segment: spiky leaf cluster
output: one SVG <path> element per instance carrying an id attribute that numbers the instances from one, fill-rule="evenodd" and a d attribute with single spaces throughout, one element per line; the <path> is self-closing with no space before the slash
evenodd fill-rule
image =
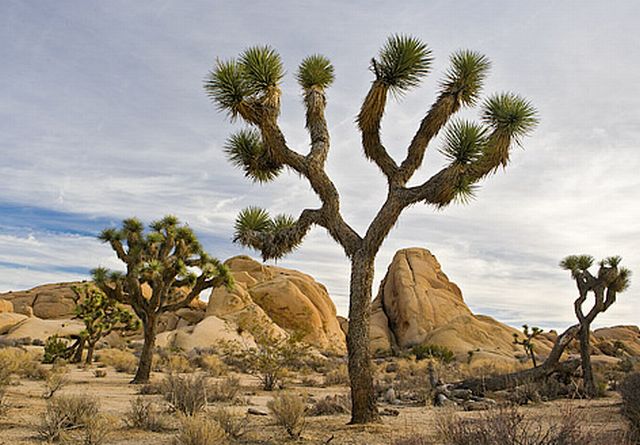
<path id="1" fill-rule="evenodd" d="M 198 268 L 203 278 L 225 277 L 225 283 L 230 281 L 229 271 L 217 260 L 208 256 L 203 250 L 196 236 L 190 227 L 181 224 L 176 216 L 168 215 L 161 219 L 153 222 L 149 226 L 150 230 L 145 234 L 143 224 L 135 218 L 124 220 L 121 229 L 108 228 L 104 230 L 99 237 L 102 241 L 110 243 L 118 256 L 127 266 L 126 274 L 100 267 L 92 271 L 94 281 L 102 290 L 106 290 L 105 286 L 112 290 L 120 285 L 126 294 L 134 293 L 140 290 L 129 289 L 131 281 L 126 278 L 135 278 L 135 282 L 148 285 L 155 291 L 161 288 L 169 293 L 164 302 L 168 304 L 183 296 L 183 292 L 177 288 L 193 286 L 198 278 L 193 269 Z"/>
<path id="2" fill-rule="evenodd" d="M 102 291 L 85 285 L 83 288 L 73 287 L 75 305 L 74 318 L 82 320 L 85 326 L 81 335 L 87 339 L 90 344 L 95 344 L 99 339 L 104 337 L 115 331 L 134 331 L 139 328 L 140 322 L 131 312 L 120 305 L 114 300 L 105 295 Z"/>
<path id="3" fill-rule="evenodd" d="M 284 75 L 284 68 L 279 54 L 272 48 L 268 46 L 255 46 L 247 49 L 241 54 L 238 60 L 217 61 L 215 67 L 208 75 L 204 83 L 204 88 L 208 95 L 217 105 L 220 110 L 228 112 L 233 119 L 240 115 L 246 118 L 249 114 L 249 110 L 253 108 L 258 103 L 263 103 L 267 101 L 272 101 L 279 96 L 277 88 Z"/>
<path id="4" fill-rule="evenodd" d="M 260 251 L 265 259 L 278 259 L 289 253 L 299 246 L 301 239 L 300 234 L 295 230 L 297 221 L 292 216 L 280 214 L 272 218 L 266 210 L 256 207 L 248 207 L 240 212 L 237 218 L 234 226 L 235 232 L 233 241 Z"/>
<path id="5" fill-rule="evenodd" d="M 316 54 L 305 58 L 301 63 L 296 74 L 296 79 L 303 89 L 308 89 L 314 87 L 318 87 L 324 89 L 328 88 L 334 82 L 334 68 L 329 59 L 321 55 Z"/>
<path id="6" fill-rule="evenodd" d="M 444 136 L 444 142 L 440 151 L 451 164 L 463 167 L 477 162 L 484 150 L 487 143 L 487 132 L 486 128 L 476 123 L 464 120 L 455 120 L 447 126 Z"/>
<path id="7" fill-rule="evenodd" d="M 377 78 L 380 81 L 396 94 L 401 94 L 418 85 L 422 79 L 429 73 L 432 61 L 431 50 L 422 42 L 416 38 L 404 35 L 391 35 L 380 51 L 378 59 L 373 58 L 371 67 Z"/>
<path id="8" fill-rule="evenodd" d="M 273 180 L 279 175 L 282 170 L 282 166 L 271 159 L 262 142 L 260 134 L 254 130 L 241 130 L 230 137 L 224 147 L 224 150 L 231 164 L 243 170 L 246 177 L 250 178 L 256 182 L 265 183 Z"/>
<path id="9" fill-rule="evenodd" d="M 451 66 L 445 75 L 445 79 L 441 82 L 441 89 L 444 93 L 455 95 L 462 104 L 469 106 L 475 104 L 482 89 L 483 83 L 488 73 L 490 66 L 490 62 L 487 57 L 479 53 L 468 50 L 461 50 L 454 53 L 450 58 Z"/>
<path id="10" fill-rule="evenodd" d="M 577 277 L 581 273 L 585 272 L 592 266 L 594 262 L 594 258 L 589 255 L 571 255 L 564 258 L 560 263 L 560 267 L 571 272 L 573 277 Z"/>
<path id="11" fill-rule="evenodd" d="M 518 139 L 527 135 L 537 126 L 538 122 L 537 112 L 530 102 L 512 93 L 502 93 L 491 96 L 483 102 L 482 120 L 491 127 L 518 140 Z"/>

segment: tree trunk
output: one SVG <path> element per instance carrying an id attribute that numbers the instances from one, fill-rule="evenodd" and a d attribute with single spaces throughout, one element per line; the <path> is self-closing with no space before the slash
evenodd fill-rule
<path id="1" fill-rule="evenodd" d="M 88 341 L 87 350 L 87 354 L 85 362 L 85 365 L 90 366 L 92 365 L 94 352 L 95 348 L 95 343 L 89 342 Z"/>
<path id="2" fill-rule="evenodd" d="M 75 350 L 74 354 L 71 360 L 71 363 L 80 363 L 82 360 L 82 355 L 84 348 L 85 340 L 82 336 L 76 340 L 76 344 L 74 344 Z"/>
<path id="3" fill-rule="evenodd" d="M 143 318 L 144 342 L 137 370 L 134 379 L 130 382 L 134 384 L 148 383 L 150 375 L 153 356 L 153 352 L 155 344 L 157 317 L 155 315 L 148 315 Z"/>
<path id="4" fill-rule="evenodd" d="M 350 380 L 352 403 L 352 413 L 351 424 L 362 424 L 380 421 L 373 385 L 373 376 L 369 350 L 369 324 L 371 299 L 374 269 L 374 259 L 361 254 L 355 254 L 352 260 L 351 267 L 350 292 L 349 327 L 347 338 L 349 376 Z"/>
<path id="5" fill-rule="evenodd" d="M 580 351 L 582 367 L 584 387 L 587 397 L 594 398 L 597 394 L 593 373 L 590 354 L 591 354 L 590 347 L 590 324 L 585 322 L 581 327 L 579 335 L 580 341 Z"/>

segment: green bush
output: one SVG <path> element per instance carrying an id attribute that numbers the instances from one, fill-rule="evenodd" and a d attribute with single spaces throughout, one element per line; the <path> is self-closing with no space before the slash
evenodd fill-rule
<path id="1" fill-rule="evenodd" d="M 47 338 L 44 348 L 44 356 L 42 362 L 45 364 L 49 364 L 53 363 L 58 359 L 68 359 L 70 355 L 67 342 L 56 335 L 54 335 Z"/>
<path id="2" fill-rule="evenodd" d="M 425 344 L 421 345 L 417 345 L 413 346 L 410 352 L 416 357 L 416 360 L 421 360 L 429 358 L 433 358 L 438 360 L 444 363 L 450 363 L 455 360 L 455 356 L 453 352 L 446 347 L 438 345 L 430 344 Z"/>

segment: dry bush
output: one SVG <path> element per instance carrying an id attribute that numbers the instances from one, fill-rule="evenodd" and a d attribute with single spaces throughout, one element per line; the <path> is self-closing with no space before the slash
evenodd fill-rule
<path id="1" fill-rule="evenodd" d="M 640 373 L 632 373 L 634 374 L 629 374 L 621 384 L 619 390 L 621 394 L 623 402 L 623 413 L 630 423 L 632 432 L 637 438 L 640 444 Z"/>
<path id="2" fill-rule="evenodd" d="M 277 424 L 283 428 L 289 436 L 296 439 L 299 438 L 305 426 L 305 420 L 306 404 L 304 398 L 296 395 L 284 393 L 281 393 L 274 396 L 266 405 L 275 419 Z"/>
<path id="3" fill-rule="evenodd" d="M 151 382 L 146 384 L 139 386 L 137 393 L 140 395 L 163 395 L 165 390 L 164 382 Z"/>
<path id="4" fill-rule="evenodd" d="M 100 414 L 88 420 L 80 437 L 79 442 L 83 445 L 103 445 L 113 430 L 114 420 Z"/>
<path id="5" fill-rule="evenodd" d="M 44 399 L 48 399 L 52 398 L 57 391 L 61 389 L 69 383 L 68 370 L 66 366 L 55 364 L 47 374 L 44 385 L 45 385 L 45 389 L 42 396 Z"/>
<path id="6" fill-rule="evenodd" d="M 198 366 L 208 373 L 212 377 L 218 377 L 226 375 L 228 373 L 228 369 L 225 363 L 219 356 L 215 355 L 205 355 L 198 357 L 197 362 Z"/>
<path id="7" fill-rule="evenodd" d="M 0 375 L 0 416 L 4 416 L 7 412 L 9 408 L 9 404 L 6 400 L 6 395 L 7 391 L 8 381 L 4 382 L 1 377 Z"/>
<path id="8" fill-rule="evenodd" d="M 217 422 L 208 419 L 202 416 L 185 416 L 181 418 L 179 430 L 174 440 L 174 445 L 211 445 L 224 444 L 226 440 L 225 432 Z"/>
<path id="9" fill-rule="evenodd" d="M 42 439 L 48 441 L 57 441 L 65 437 L 67 432 L 79 428 L 84 427 L 93 419 L 98 415 L 99 409 L 97 400 L 93 398 L 81 395 L 70 395 L 66 396 L 60 396 L 50 399 L 36 429 L 38 436 Z"/>
<path id="10" fill-rule="evenodd" d="M 130 407 L 126 414 L 125 423 L 128 427 L 147 431 L 158 432 L 166 429 L 166 422 L 157 404 L 152 401 L 145 400 L 143 397 L 137 397 L 130 401 Z"/>
<path id="11" fill-rule="evenodd" d="M 309 410 L 308 414 L 311 416 L 320 416 L 344 414 L 350 413 L 351 405 L 351 401 L 349 395 L 327 395 L 326 397 L 313 403 Z"/>
<path id="12" fill-rule="evenodd" d="M 106 377 L 107 373 L 107 371 L 103 369 L 97 369 L 93 371 L 94 376 L 97 378 L 102 378 Z"/>
<path id="13" fill-rule="evenodd" d="M 204 376 L 182 376 L 170 374 L 166 377 L 163 383 L 165 400 L 169 403 L 171 410 L 188 416 L 192 416 L 204 410 L 207 404 L 207 378 Z"/>
<path id="14" fill-rule="evenodd" d="M 414 435 L 407 437 L 396 440 L 391 445 L 433 445 L 433 441 L 427 438 L 427 436 L 421 435 Z M 471 445 L 473 444 L 468 444 Z"/>
<path id="15" fill-rule="evenodd" d="M 575 387 L 563 383 L 552 376 L 548 378 L 540 380 L 527 380 L 509 392 L 508 399 L 509 401 L 518 405 L 525 405 L 531 403 L 538 403 L 544 401 L 550 401 L 562 398 L 571 397 L 575 395 Z"/>
<path id="16" fill-rule="evenodd" d="M 437 430 L 444 445 L 493 445 L 497 444 L 504 445 L 582 445 L 592 443 L 592 433 L 585 432 L 580 420 L 573 412 L 566 411 L 560 420 L 543 425 L 539 419 L 527 419 L 518 410 L 516 406 L 499 408 L 487 411 L 478 419 L 459 419 L 452 413 L 442 416 L 437 423 Z"/>
<path id="17" fill-rule="evenodd" d="M 133 353 L 127 351 L 116 349 L 103 349 L 105 350 L 100 350 L 97 356 L 97 360 L 106 365 L 111 366 L 118 372 L 128 373 L 131 374 L 135 372 L 138 364 L 138 360 Z"/>
<path id="18" fill-rule="evenodd" d="M 327 386 L 349 385 L 349 380 L 348 369 L 346 364 L 340 364 L 332 370 L 327 372 L 324 376 L 324 385 Z"/>
<path id="19" fill-rule="evenodd" d="M 397 368 L 395 374 L 385 375 L 383 379 L 385 384 L 377 384 L 378 389 L 382 396 L 390 386 L 395 390 L 395 398 L 408 402 L 423 406 L 431 403 L 433 399 L 433 388 L 431 384 L 431 378 L 436 379 L 436 372 L 437 362 L 430 360 L 423 360 L 419 361 L 411 360 L 402 360 L 397 363 Z M 434 374 L 433 378 L 430 374 Z"/>
<path id="20" fill-rule="evenodd" d="M 209 402 L 227 402 L 232 403 L 237 402 L 241 388 L 240 381 L 237 377 L 228 377 L 219 382 L 208 386 L 208 394 L 207 394 Z"/>
<path id="21" fill-rule="evenodd" d="M 16 374 L 22 377 L 34 379 L 42 379 L 44 368 L 40 365 L 39 353 L 16 347 L 5 347 L 0 349 L 0 379 L 7 378 L 12 374 Z"/>
<path id="22" fill-rule="evenodd" d="M 223 408 L 219 408 L 211 413 L 210 417 L 218 423 L 230 438 L 237 439 L 243 436 L 246 431 L 248 423 L 248 417 L 234 413 L 227 409 Z"/>

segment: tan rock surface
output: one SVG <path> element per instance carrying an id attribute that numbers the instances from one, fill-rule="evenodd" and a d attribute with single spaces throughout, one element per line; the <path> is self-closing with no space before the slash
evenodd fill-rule
<path id="1" fill-rule="evenodd" d="M 214 316 L 208 316 L 194 326 L 185 327 L 172 331 L 165 332 L 158 334 L 156 341 L 157 346 L 162 347 L 176 347 L 187 351 L 197 348 L 203 348 L 216 347 L 222 342 L 233 342 L 240 346 L 247 347 L 255 346 L 255 342 L 252 336 L 247 332 L 238 332 L 237 326 L 233 323 L 226 321 Z"/>
<path id="2" fill-rule="evenodd" d="M 610 327 L 597 329 L 593 332 L 593 336 L 596 340 L 613 342 L 618 341 L 623 344 L 627 352 L 635 356 L 640 356 L 640 328 L 637 326 L 614 326 Z"/>
<path id="3" fill-rule="evenodd" d="M 266 266 L 247 256 L 238 256 L 227 260 L 226 264 L 231 270 L 236 281 L 235 289 L 231 291 L 224 289 L 216 289 L 210 297 L 207 313 L 237 323 L 240 327 L 258 335 L 265 331 L 271 331 L 273 335 L 281 335 L 283 331 L 292 332 L 299 332 L 304 335 L 304 340 L 319 349 L 341 353 L 346 352 L 345 335 L 337 318 L 335 306 L 331 300 L 325 287 L 310 276 L 297 271 L 274 266 Z"/>
<path id="4" fill-rule="evenodd" d="M 513 334 L 521 332 L 490 317 L 473 314 L 464 301 L 460 289 L 444 274 L 438 261 L 429 251 L 419 248 L 408 248 L 397 252 L 382 282 L 377 296 L 372 305 L 371 323 L 371 351 L 388 350 L 395 345 L 401 348 L 408 348 L 417 344 L 435 344 L 448 347 L 461 358 L 465 358 L 470 351 L 474 351 L 474 356 L 499 357 L 510 360 L 523 354 L 521 347 L 513 344 Z M 550 350 L 551 342 L 546 339 L 542 339 L 536 343 L 537 354 L 545 354 Z"/>
<path id="5" fill-rule="evenodd" d="M 0 335 L 3 335 L 9 332 L 13 328 L 20 323 L 28 319 L 27 315 L 12 313 L 4 312 L 6 313 L 0 313 Z"/>
<path id="6" fill-rule="evenodd" d="M 13 302 L 0 298 L 0 313 L 9 313 L 14 312 Z"/>
<path id="7" fill-rule="evenodd" d="M 65 336 L 78 334 L 84 329 L 84 324 L 76 320 L 63 319 L 61 320 L 45 320 L 34 317 L 30 318 L 25 317 L 26 319 L 9 330 L 7 334 L 3 336 L 4 339 L 15 340 L 25 338 L 37 339 L 45 342 L 47 338 L 53 335 Z"/>
<path id="8" fill-rule="evenodd" d="M 15 313 L 22 313 L 26 314 L 31 307 L 35 317 L 46 319 L 65 319 L 73 317 L 74 306 L 72 286 L 83 284 L 78 282 L 72 283 L 63 283 L 47 284 L 23 291 L 17 291 L 0 294 L 0 298 L 11 301 L 14 307 Z"/>

